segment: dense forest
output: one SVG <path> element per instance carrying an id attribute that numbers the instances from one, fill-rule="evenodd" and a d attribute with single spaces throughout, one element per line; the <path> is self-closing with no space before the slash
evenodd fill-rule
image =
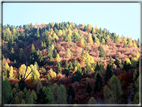
<path id="1" fill-rule="evenodd" d="M 110 33 L 109 30 L 105 29 L 98 28 L 96 24 L 95 28 L 91 25 L 82 24 L 76 25 L 78 24 L 68 22 L 56 23 L 52 22 L 48 24 L 43 23 L 39 26 L 36 22 L 36 25 L 29 24 L 21 26 L 13 26 L 7 25 L 3 26 L 2 31 L 2 44 L 1 42 L 2 50 L 2 78 L 3 76 L 2 85 L 2 100 L 3 104 L 9 104 L 12 100 L 18 88 L 19 89 L 12 103 L 13 104 L 139 104 L 139 59 L 141 54 L 139 49 L 140 45 L 140 40 L 134 40 L 130 37 L 120 36 L 115 33 Z"/>

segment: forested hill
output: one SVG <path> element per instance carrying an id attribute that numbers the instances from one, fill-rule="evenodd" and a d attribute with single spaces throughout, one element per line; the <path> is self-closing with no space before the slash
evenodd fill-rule
<path id="1" fill-rule="evenodd" d="M 28 25 L 14 27 L 9 25 L 3 26 L 2 45 L 2 52 L 3 70 L 2 68 L 3 76 L 3 83 L 6 84 L 2 87 L 10 87 L 7 89 L 5 89 L 4 93 L 8 92 L 10 94 L 4 94 L 3 99 L 3 103 L 8 103 L 13 96 L 15 91 L 20 83 L 26 71 L 26 79 L 24 82 L 24 84 L 20 90 L 13 103 L 19 104 L 27 103 L 25 104 L 34 103 L 38 103 L 40 104 L 45 103 L 52 104 L 50 103 L 64 104 L 73 103 L 71 104 L 96 103 L 107 103 L 111 104 L 113 103 L 117 104 L 134 103 L 138 103 L 138 98 L 139 88 L 138 84 L 139 76 L 139 57 L 141 54 L 139 50 L 140 44 L 139 39 L 134 41 L 131 37 L 119 36 L 116 33 L 110 32 L 106 29 L 102 29 L 95 26 L 82 24 L 78 25 L 70 22 L 56 23 L 52 22 L 48 24 L 44 23 L 40 25 L 36 24 L 37 25 L 27 24 Z M 40 96 L 41 92 L 43 95 L 45 91 L 46 95 Z M 38 99 L 43 99 L 40 103 Z M 115 90 L 114 87 L 115 87 L 120 90 Z M 109 96 L 114 97 L 115 98 L 110 98 Z M 113 93 L 117 91 L 117 93 Z"/>

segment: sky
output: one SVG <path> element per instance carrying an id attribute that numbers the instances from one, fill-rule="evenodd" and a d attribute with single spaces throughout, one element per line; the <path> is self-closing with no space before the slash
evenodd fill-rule
<path id="1" fill-rule="evenodd" d="M 18 26 L 21 25 L 25 25 L 29 23 L 31 23 L 35 26 L 36 22 L 39 24 L 43 23 L 47 24 L 51 22 L 55 22 L 59 23 L 64 22 L 73 22 L 77 24 L 91 24 L 94 28 L 97 24 L 97 26 L 102 28 L 102 29 L 106 28 L 108 30 L 112 33 L 113 32 L 122 37 L 122 33 L 125 37 L 131 37 L 136 40 L 141 37 L 140 36 L 140 4 L 138 3 L 3 3 L 3 25 L 8 25 L 6 24 Z"/>

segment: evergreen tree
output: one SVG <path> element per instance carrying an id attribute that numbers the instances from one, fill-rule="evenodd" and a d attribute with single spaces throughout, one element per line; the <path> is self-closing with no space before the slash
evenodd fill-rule
<path id="1" fill-rule="evenodd" d="M 49 101 L 48 100 L 46 96 L 46 94 L 43 90 L 43 88 L 40 88 L 37 94 L 37 99 L 35 101 L 36 104 L 48 104 Z"/>
<path id="2" fill-rule="evenodd" d="M 69 68 L 69 69 L 73 69 L 72 63 L 70 61 Z"/>
<path id="3" fill-rule="evenodd" d="M 113 69 L 114 67 L 114 63 L 112 59 L 112 57 L 110 57 L 109 64 Z"/>
<path id="4" fill-rule="evenodd" d="M 44 49 L 43 40 L 41 43 L 41 49 Z"/>
<path id="5" fill-rule="evenodd" d="M 39 91 L 43 86 L 40 80 L 39 80 L 36 88 L 37 90 L 37 94 Z"/>
<path id="6" fill-rule="evenodd" d="M 13 48 L 12 47 L 10 54 L 10 60 L 14 61 L 15 57 L 16 59 L 16 54 Z"/>
<path id="7" fill-rule="evenodd" d="M 139 104 L 139 92 L 137 92 L 134 96 L 133 100 L 133 104 Z"/>
<path id="8" fill-rule="evenodd" d="M 67 77 L 69 74 L 68 62 L 66 60 L 65 64 L 65 68 L 64 72 L 66 75 Z"/>
<path id="9" fill-rule="evenodd" d="M 125 99 L 122 98 L 123 94 L 123 92 L 120 80 L 114 75 L 110 78 L 109 82 L 109 86 L 111 87 L 105 86 L 104 91 L 104 98 L 106 103 L 113 104 L 118 104 L 123 103 L 121 102 Z"/>
<path id="10" fill-rule="evenodd" d="M 88 81 L 86 89 L 86 93 L 90 93 L 89 94 L 92 92 L 92 88 L 89 82 Z"/>
<path id="11" fill-rule="evenodd" d="M 98 71 L 95 75 L 95 78 L 96 82 L 95 80 L 94 93 L 96 93 L 98 91 L 100 91 L 103 83 L 102 78 L 99 72 Z"/>
<path id="12" fill-rule="evenodd" d="M 32 44 L 31 51 L 31 55 L 34 55 L 35 53 L 35 49 L 34 44 Z"/>
<path id="13" fill-rule="evenodd" d="M 76 58 L 75 57 L 73 64 L 74 70 L 75 68 L 76 67 L 78 62 Z"/>
<path id="14" fill-rule="evenodd" d="M 68 96 L 70 96 L 71 95 L 74 100 L 75 97 L 75 93 L 73 88 L 71 84 L 70 84 L 68 88 Z"/>
<path id="15" fill-rule="evenodd" d="M 22 59 L 24 55 L 22 54 L 24 53 L 22 48 L 20 48 L 19 55 L 19 60 L 21 60 Z"/>
<path id="16" fill-rule="evenodd" d="M 124 48 L 128 47 L 127 46 L 126 42 L 124 42 Z"/>
<path id="17" fill-rule="evenodd" d="M 67 101 L 66 90 L 64 86 L 64 85 L 61 84 L 57 91 L 58 92 L 57 95 L 58 96 L 57 100 L 57 104 L 67 104 Z"/>
<path id="18" fill-rule="evenodd" d="M 48 46 L 48 56 L 53 55 L 52 47 L 50 46 Z"/>
<path id="19" fill-rule="evenodd" d="M 117 65 L 118 68 L 120 68 L 120 62 L 118 58 L 116 56 L 115 59 L 115 63 L 114 61 L 115 65 Z"/>
<path id="20" fill-rule="evenodd" d="M 71 52 L 69 48 L 67 51 L 67 57 L 71 57 L 72 53 L 71 55 Z"/>
<path id="21" fill-rule="evenodd" d="M 105 83 L 112 77 L 113 73 L 113 71 L 110 65 L 108 63 L 107 68 L 105 75 L 105 80 L 104 78 L 105 82 Z"/>
<path id="22" fill-rule="evenodd" d="M 58 53 L 57 52 L 56 48 L 54 51 L 54 58 L 56 58 Z"/>
<path id="23" fill-rule="evenodd" d="M 42 65 L 43 63 L 43 56 L 41 52 L 39 55 L 39 65 Z"/>
<path id="24" fill-rule="evenodd" d="M 2 100 L 3 98 L 2 102 L 3 100 L 3 104 L 7 104 L 11 102 L 13 96 L 12 95 L 12 91 L 11 87 L 10 82 L 8 79 L 4 79 L 6 80 L 3 80 L 3 82 L 2 86 L 3 84 L 2 88 L 3 92 L 2 90 Z"/>
<path id="25" fill-rule="evenodd" d="M 48 87 L 46 88 L 45 89 L 46 99 L 48 100 L 48 104 L 54 104 L 55 103 L 53 93 L 52 93 L 50 88 Z"/>
<path id="26" fill-rule="evenodd" d="M 88 102 L 88 104 L 97 104 L 97 102 L 95 98 L 93 97 L 91 97 Z"/>
<path id="27" fill-rule="evenodd" d="M 106 56 L 105 57 L 105 52 L 101 45 L 100 45 L 98 49 L 100 52 L 99 53 L 99 57 L 101 57 L 105 58 Z"/>
<path id="28" fill-rule="evenodd" d="M 57 63 L 57 73 L 61 72 L 60 73 L 62 74 L 62 70 L 61 65 L 60 63 Z"/>

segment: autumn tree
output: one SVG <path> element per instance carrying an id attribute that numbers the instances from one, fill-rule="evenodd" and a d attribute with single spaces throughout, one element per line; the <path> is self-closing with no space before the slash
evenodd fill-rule
<path id="1" fill-rule="evenodd" d="M 106 39 L 102 38 L 102 44 L 105 44 L 105 40 Z"/>
<path id="2" fill-rule="evenodd" d="M 56 59 L 57 63 L 61 62 L 60 61 L 60 57 L 59 54 L 57 54 Z"/>
<path id="3" fill-rule="evenodd" d="M 76 67 L 78 62 L 76 58 L 75 57 L 73 64 L 74 70 L 75 68 Z"/>
<path id="4" fill-rule="evenodd" d="M 87 28 L 87 29 L 90 33 L 92 29 L 92 27 L 91 23 Z"/>
<path id="5" fill-rule="evenodd" d="M 9 78 L 15 78 L 14 72 L 13 71 L 13 67 L 12 66 L 10 67 Z"/>
<path id="6" fill-rule="evenodd" d="M 88 39 L 88 44 L 89 42 L 92 46 L 93 42 L 92 36 L 89 32 Z"/>

